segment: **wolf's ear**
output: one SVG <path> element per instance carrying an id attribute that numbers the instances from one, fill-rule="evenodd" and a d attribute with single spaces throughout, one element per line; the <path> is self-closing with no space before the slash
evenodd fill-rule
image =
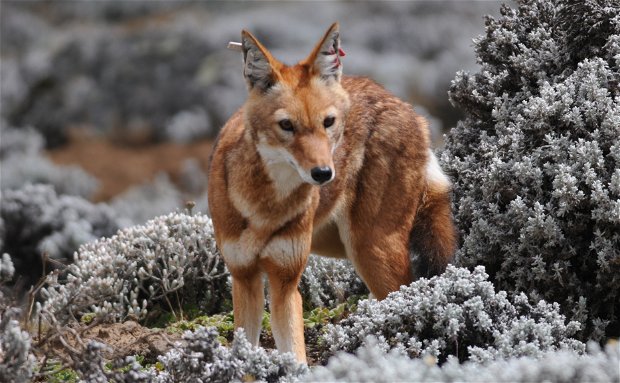
<path id="1" fill-rule="evenodd" d="M 342 64 L 340 58 L 344 53 L 340 47 L 339 27 L 338 23 L 334 23 L 329 28 L 319 43 L 317 44 L 312 52 L 304 62 L 311 66 L 313 74 L 321 77 L 322 79 L 330 81 L 334 80 L 339 82 L 342 75 Z"/>
<path id="2" fill-rule="evenodd" d="M 257 88 L 263 91 L 268 89 L 276 83 L 276 75 L 274 69 L 275 60 L 268 51 L 249 31 L 242 30 L 242 47 L 244 62 L 244 68 L 243 73 L 250 89 Z"/>

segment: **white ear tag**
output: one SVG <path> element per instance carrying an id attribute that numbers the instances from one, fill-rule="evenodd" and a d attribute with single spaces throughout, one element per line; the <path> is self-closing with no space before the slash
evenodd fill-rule
<path id="1" fill-rule="evenodd" d="M 242 52 L 242 44 L 238 42 L 232 42 L 232 41 L 228 43 L 227 48 L 228 49 L 240 52 Z"/>

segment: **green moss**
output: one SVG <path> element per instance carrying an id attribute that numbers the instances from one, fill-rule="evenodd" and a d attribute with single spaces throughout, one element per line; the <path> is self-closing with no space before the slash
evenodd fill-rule
<path id="1" fill-rule="evenodd" d="M 232 339 L 234 328 L 234 320 L 232 310 L 231 312 L 209 316 L 199 316 L 191 320 L 183 320 L 169 324 L 166 328 L 166 331 L 173 333 L 183 332 L 187 330 L 195 331 L 199 327 L 215 327 L 220 335 L 218 339 L 222 344 L 228 344 L 228 340 Z"/>
<path id="2" fill-rule="evenodd" d="M 83 324 L 87 325 L 91 324 L 93 320 L 97 317 L 97 314 L 95 313 L 86 313 L 81 316 L 80 321 Z"/>
<path id="3" fill-rule="evenodd" d="M 64 367 L 61 362 L 54 360 L 48 360 L 45 366 L 42 368 L 43 372 L 48 374 L 44 382 L 54 383 L 58 383 L 65 382 L 74 383 L 78 382 L 79 378 L 77 372 L 72 369 Z"/>
<path id="4" fill-rule="evenodd" d="M 304 326 L 307 328 L 323 327 L 329 323 L 334 323 L 349 315 L 348 314 L 356 309 L 358 301 L 364 297 L 361 296 L 352 296 L 345 302 L 340 304 L 333 308 L 321 307 L 317 307 L 309 311 L 304 312 Z"/>
<path id="5" fill-rule="evenodd" d="M 263 314 L 262 323 L 261 321 L 262 329 L 264 330 L 269 334 L 271 334 L 271 323 L 270 312 L 266 311 L 264 311 Z"/>

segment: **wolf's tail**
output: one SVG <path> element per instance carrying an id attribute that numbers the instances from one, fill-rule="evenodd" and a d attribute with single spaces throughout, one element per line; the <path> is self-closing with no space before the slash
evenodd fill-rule
<path id="1" fill-rule="evenodd" d="M 451 211 L 450 189 L 445 187 L 436 187 L 429 183 L 425 196 L 417 213 L 410 237 L 410 248 L 413 254 L 412 265 L 415 278 L 434 276 L 442 273 L 453 258 L 457 245 L 457 234 Z"/>

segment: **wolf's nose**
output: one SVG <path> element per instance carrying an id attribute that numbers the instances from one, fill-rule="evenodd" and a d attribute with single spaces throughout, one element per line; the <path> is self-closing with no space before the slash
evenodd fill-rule
<path id="1" fill-rule="evenodd" d="M 329 167 L 316 167 L 311 169 L 311 175 L 312 179 L 316 181 L 321 184 L 322 184 L 332 179 L 332 169 Z"/>

